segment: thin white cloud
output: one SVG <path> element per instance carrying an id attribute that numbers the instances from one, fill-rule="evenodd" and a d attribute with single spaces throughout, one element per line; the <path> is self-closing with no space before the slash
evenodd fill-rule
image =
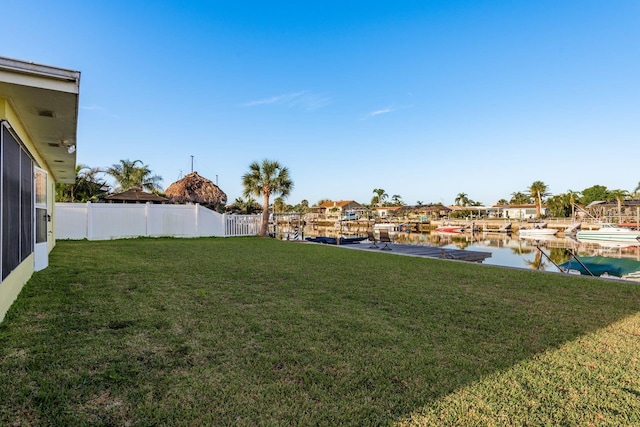
<path id="1" fill-rule="evenodd" d="M 402 105 L 398 106 L 392 105 L 385 108 L 373 111 L 366 114 L 362 116 L 361 120 L 366 120 L 371 119 L 378 116 L 391 113 L 397 111 L 411 108 L 414 106 L 411 104 L 409 105 Z"/>
<path id="2" fill-rule="evenodd" d="M 391 106 L 378 110 L 373 111 L 366 114 L 363 119 L 367 119 L 372 118 L 376 116 L 390 113 L 397 110 L 398 108 L 396 107 Z"/>
<path id="3" fill-rule="evenodd" d="M 324 107 L 329 104 L 331 100 L 328 96 L 321 94 L 315 94 L 309 91 L 302 91 L 288 94 L 284 94 L 262 99 L 247 102 L 241 105 L 247 107 L 254 107 L 264 105 L 276 105 L 283 106 L 287 108 L 298 108 L 308 110 L 313 110 Z"/>

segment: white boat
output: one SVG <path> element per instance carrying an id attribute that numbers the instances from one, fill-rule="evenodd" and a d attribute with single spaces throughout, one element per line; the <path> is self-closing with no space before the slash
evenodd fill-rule
<path id="1" fill-rule="evenodd" d="M 619 227 L 610 223 L 601 223 L 599 229 L 595 230 L 582 230 L 577 232 L 576 237 L 579 241 L 606 241 L 629 242 L 640 242 L 640 231 L 632 230 L 627 228 Z"/>
<path id="2" fill-rule="evenodd" d="M 518 236 L 523 237 L 532 238 L 540 236 L 554 236 L 558 230 L 551 228 L 547 228 L 547 223 L 536 223 L 533 228 L 520 228 L 518 231 Z"/>
<path id="3" fill-rule="evenodd" d="M 550 236 L 554 236 L 557 232 L 557 230 L 552 228 L 533 228 L 529 229 L 519 229 L 518 232 L 519 236 L 524 237 Z"/>

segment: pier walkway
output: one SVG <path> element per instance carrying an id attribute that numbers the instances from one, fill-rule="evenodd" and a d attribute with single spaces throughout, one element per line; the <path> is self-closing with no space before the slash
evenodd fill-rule
<path id="1" fill-rule="evenodd" d="M 452 249 L 430 246 L 389 243 L 388 246 L 391 250 L 382 250 L 379 248 L 371 248 L 371 242 L 367 241 L 363 241 L 362 243 L 354 244 L 340 245 L 340 247 L 352 249 L 371 251 L 411 256 L 455 260 L 481 263 L 487 258 L 491 257 L 491 253 L 489 252 Z"/>

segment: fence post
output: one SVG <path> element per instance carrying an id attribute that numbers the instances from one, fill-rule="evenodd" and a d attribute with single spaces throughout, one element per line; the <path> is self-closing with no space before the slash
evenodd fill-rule
<path id="1" fill-rule="evenodd" d="M 87 240 L 92 240 L 93 235 L 92 230 L 92 214 L 91 203 L 89 200 L 86 204 L 86 221 L 87 227 L 86 236 Z"/>
<path id="2" fill-rule="evenodd" d="M 200 229 L 199 218 L 199 204 L 197 203 L 195 204 L 194 205 L 194 218 L 195 224 L 196 234 L 198 237 L 202 237 L 203 233 Z"/>
<path id="3" fill-rule="evenodd" d="M 145 205 L 145 211 L 144 209 L 145 217 L 145 237 L 148 237 L 149 235 L 149 220 L 150 222 L 149 215 L 149 202 L 146 202 Z"/>

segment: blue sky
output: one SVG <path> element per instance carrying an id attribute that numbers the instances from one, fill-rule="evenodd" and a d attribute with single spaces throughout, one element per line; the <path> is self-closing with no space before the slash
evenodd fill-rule
<path id="1" fill-rule="evenodd" d="M 251 162 L 269 158 L 287 165 L 296 186 L 287 203 L 349 198 L 368 204 L 375 188 L 384 188 L 389 195 L 400 195 L 406 204 L 441 202 L 451 205 L 459 192 L 488 206 L 541 179 L 553 195 L 597 185 L 632 191 L 640 180 L 640 5 L 637 0 L 595 1 L 372 1 L 273 2 L 251 1 L 55 1 L 3 0 L 0 55 L 82 71 L 77 156 L 79 164 L 107 167 L 123 159 L 140 159 L 163 178 L 164 188 L 191 170 L 191 155 L 197 172 L 218 183 L 231 201 L 242 195 L 241 178 Z"/>

